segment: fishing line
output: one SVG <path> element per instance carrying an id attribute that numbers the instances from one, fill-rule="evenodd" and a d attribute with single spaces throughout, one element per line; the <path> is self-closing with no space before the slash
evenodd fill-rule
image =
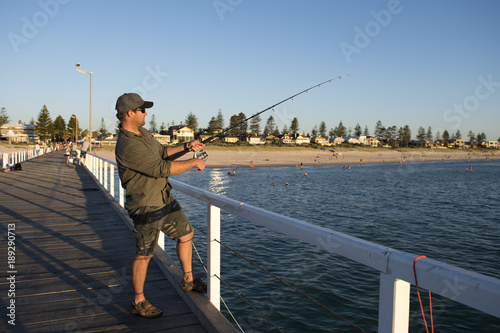
<path id="1" fill-rule="evenodd" d="M 201 142 L 205 144 L 209 142 L 231 130 L 267 111 L 270 110 L 283 103 L 298 96 L 324 84 L 328 83 L 346 76 L 350 76 L 350 74 L 345 74 L 328 80 L 306 89 L 279 102 L 251 116 L 241 121 L 236 124 L 225 129 L 221 132 L 206 139 Z M 181 151 L 171 155 L 165 159 L 172 161 L 177 159 L 189 152 L 193 151 L 190 147 Z M 205 151 L 199 151 L 194 153 L 196 158 L 206 159 L 208 155 Z"/>

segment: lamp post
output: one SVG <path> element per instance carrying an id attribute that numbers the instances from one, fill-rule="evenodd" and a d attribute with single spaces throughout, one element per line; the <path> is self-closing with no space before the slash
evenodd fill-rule
<path id="1" fill-rule="evenodd" d="M 83 70 L 79 68 L 80 64 L 79 63 L 74 66 L 76 66 L 75 70 L 81 73 L 86 74 L 90 74 L 90 107 L 89 126 L 89 151 L 91 151 L 92 145 L 92 141 L 91 143 L 92 137 L 92 91 L 92 72 L 88 72 Z"/>

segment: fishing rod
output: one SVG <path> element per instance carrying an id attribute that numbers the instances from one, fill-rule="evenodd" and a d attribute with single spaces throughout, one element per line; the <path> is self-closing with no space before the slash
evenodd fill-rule
<path id="1" fill-rule="evenodd" d="M 240 125 L 261 114 L 269 110 L 273 109 L 277 106 L 293 98 L 309 91 L 324 84 L 328 83 L 337 79 L 340 79 L 345 76 L 350 76 L 350 74 L 345 74 L 340 76 L 333 78 L 318 84 L 302 91 L 279 102 L 251 116 L 241 121 L 236 124 L 225 129 L 221 132 L 210 137 L 202 141 L 203 144 L 207 143 L 211 141 L 229 131 L 240 126 Z M 167 157 L 166 161 L 167 160 L 173 161 L 179 158 L 192 150 L 191 148 L 187 148 L 182 151 L 178 152 Z M 194 158 L 206 159 L 208 155 L 205 151 L 195 152 Z"/>

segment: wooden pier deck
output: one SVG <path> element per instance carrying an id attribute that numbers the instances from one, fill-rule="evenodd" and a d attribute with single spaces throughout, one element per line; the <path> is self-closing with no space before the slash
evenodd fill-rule
<path id="1" fill-rule="evenodd" d="M 83 167 L 69 167 L 64 163 L 62 152 L 55 152 L 22 164 L 23 171 L 0 173 L 0 225 L 2 237 L 0 248 L 3 257 L 0 302 L 3 319 L 0 323 L 0 332 L 204 332 L 218 330 L 207 326 L 199 315 L 195 315 L 184 299 L 169 281 L 156 262 L 151 261 L 146 282 L 145 295 L 150 302 L 164 311 L 163 318 L 145 319 L 128 313 L 132 297 L 130 267 L 131 261 L 135 255 L 135 239 L 119 212 L 100 189 L 92 175 Z M 8 230 L 15 245 L 15 262 L 8 266 Z M 10 312 L 15 314 L 15 326 L 8 322 Z M 7 309 L 14 301 L 15 311 Z M 15 277 L 8 281 L 5 277 Z"/>

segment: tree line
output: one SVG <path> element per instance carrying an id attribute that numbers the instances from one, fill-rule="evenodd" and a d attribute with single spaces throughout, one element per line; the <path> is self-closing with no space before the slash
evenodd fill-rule
<path id="1" fill-rule="evenodd" d="M 248 123 L 243 121 L 248 117 L 243 112 L 230 116 L 228 134 L 235 136 L 252 134 L 256 136 L 263 135 L 267 135 L 298 134 L 300 130 L 299 123 L 297 116 L 293 118 L 289 126 L 285 123 L 280 131 L 275 119 L 272 115 L 269 116 L 262 131 L 261 128 L 261 117 L 257 116 L 251 119 Z M 398 128 L 396 125 L 385 127 L 379 119 L 375 125 L 373 137 L 392 145 L 399 143 L 400 146 L 407 146 L 412 139 L 410 127 L 406 125 Z M 321 121 L 319 125 L 315 125 L 311 131 L 301 133 L 307 136 L 337 137 L 362 136 L 360 135 L 371 136 L 367 126 L 362 129 L 361 124 L 357 123 L 354 129 L 345 127 L 342 121 L 335 127 L 328 130 L 325 121 Z M 211 117 L 207 127 L 203 128 L 199 127 L 197 116 L 190 112 L 183 123 L 182 121 L 179 126 L 186 126 L 197 132 L 207 132 L 211 134 L 216 134 L 225 129 L 224 117 L 220 108 L 217 115 Z M 463 139 L 460 130 L 450 134 L 447 129 L 442 132 L 438 131 L 434 134 L 430 125 L 426 130 L 421 126 L 417 131 L 416 139 L 422 143 L 426 140 L 433 141 Z M 470 142 L 486 140 L 486 136 L 484 132 L 475 134 L 470 130 L 467 135 Z M 150 121 L 150 131 L 156 131 L 157 127 L 154 115 Z M 164 124 L 159 128 L 167 129 Z"/>
<path id="2" fill-rule="evenodd" d="M 60 115 L 53 121 L 45 104 L 37 115 L 37 120 L 31 119 L 30 123 L 34 125 L 39 134 L 40 139 L 59 142 L 72 140 L 77 133 L 79 138 L 88 136 L 88 130 L 82 130 L 79 126 L 76 115 L 72 115 L 67 122 Z M 264 135 L 300 134 L 299 120 L 295 116 L 289 125 L 285 124 L 280 130 L 275 119 L 271 114 L 267 119 L 265 126 L 261 129 L 261 116 L 256 116 L 248 121 L 244 121 L 248 116 L 241 112 L 230 116 L 228 135 L 236 136 L 243 135 L 253 135 L 257 136 Z M 409 125 L 398 127 L 394 125 L 385 127 L 379 119 L 375 125 L 373 137 L 392 145 L 397 143 L 401 146 L 407 146 L 411 140 L 411 131 Z M 371 136 L 367 126 L 363 129 L 358 122 L 354 129 L 345 127 L 342 121 L 335 127 L 328 130 L 325 122 L 321 121 L 319 125 L 315 125 L 310 132 L 303 131 L 302 135 L 311 136 L 333 137 L 360 136 Z M 206 127 L 199 127 L 198 117 L 190 111 L 185 120 L 180 122 L 179 126 L 186 126 L 197 132 L 207 132 L 213 135 L 219 133 L 225 129 L 225 119 L 220 108 L 217 115 L 211 117 Z M 459 130 L 451 134 L 446 130 L 434 133 L 429 125 L 426 131 L 422 126 L 417 130 L 416 139 L 422 143 L 426 140 L 433 141 L 462 139 L 462 135 Z M 168 128 L 163 121 L 158 127 L 156 118 L 153 113 L 149 122 L 149 131 L 167 134 Z M 103 117 L 99 129 L 91 134 L 93 138 L 101 138 L 112 134 L 107 130 Z M 467 135 L 470 142 L 479 142 L 487 139 L 484 132 L 475 134 L 470 130 Z M 0 126 L 9 122 L 6 108 L 2 107 L 0 111 Z M 118 121 L 114 133 L 118 133 Z M 172 121 L 170 127 L 177 125 Z"/>
<path id="3" fill-rule="evenodd" d="M 36 121 L 33 117 L 29 123 L 33 125 L 38 133 L 40 140 L 45 141 L 59 142 L 74 141 L 79 138 L 88 136 L 88 130 L 82 130 L 79 125 L 76 115 L 72 114 L 67 122 L 60 114 L 53 121 L 50 115 L 48 108 L 44 105 L 38 114 Z M 108 136 L 110 134 L 107 129 L 103 118 L 102 117 L 100 129 L 92 132 L 92 138 L 96 138 Z M 2 107 L 0 111 L 0 126 L 10 122 L 10 118 L 5 107 Z M 24 124 L 20 119 L 17 124 Z"/>

